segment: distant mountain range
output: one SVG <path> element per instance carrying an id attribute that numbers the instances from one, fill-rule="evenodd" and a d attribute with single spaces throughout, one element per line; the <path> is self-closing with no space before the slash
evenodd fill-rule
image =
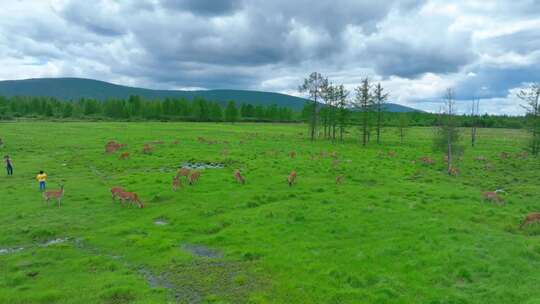
<path id="1" fill-rule="evenodd" d="M 201 97 L 205 99 L 225 103 L 233 99 L 237 104 L 246 103 L 267 105 L 275 104 L 281 107 L 288 107 L 297 110 L 301 110 L 305 102 L 310 102 L 306 99 L 279 93 L 257 91 L 241 90 L 201 90 L 193 91 L 171 90 L 157 90 L 124 86 L 91 79 L 75 78 L 39 78 L 33 79 L 0 81 L 0 96 L 34 96 L 38 97 L 42 96 L 53 97 L 63 100 L 76 100 L 82 98 L 89 98 L 101 100 L 112 98 L 127 98 L 131 95 L 137 95 L 145 98 L 154 99 L 162 99 L 168 97 L 183 97 L 190 100 L 196 97 Z M 386 103 L 385 110 L 391 112 L 415 112 L 419 110 L 393 103 Z"/>

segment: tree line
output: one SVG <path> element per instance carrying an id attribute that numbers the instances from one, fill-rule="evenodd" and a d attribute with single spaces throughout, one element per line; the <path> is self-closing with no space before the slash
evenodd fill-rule
<path id="1" fill-rule="evenodd" d="M 111 99 L 103 101 L 84 98 L 74 101 L 65 101 L 47 97 L 0 97 L 0 119 L 9 119 L 16 117 L 62 118 L 91 119 L 107 118 L 113 120 L 160 120 L 214 122 L 260 121 L 273 122 L 288 122 L 301 120 L 300 112 L 296 112 L 289 108 L 275 105 L 259 105 L 245 104 L 237 105 L 234 101 L 230 101 L 225 104 L 200 98 L 189 100 L 182 98 L 166 98 L 162 100 L 147 100 L 138 96 L 131 96 L 126 99 Z"/>

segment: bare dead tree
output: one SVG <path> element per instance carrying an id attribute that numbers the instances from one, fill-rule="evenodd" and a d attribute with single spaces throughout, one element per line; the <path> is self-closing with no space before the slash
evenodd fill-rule
<path id="1" fill-rule="evenodd" d="M 532 83 L 526 88 L 521 90 L 517 95 L 518 98 L 525 102 L 521 105 L 526 111 L 527 122 L 528 124 L 528 129 L 531 134 L 531 139 L 529 143 L 529 148 L 531 152 L 534 156 L 538 155 L 540 151 L 540 87 L 540 83 Z"/>
<path id="2" fill-rule="evenodd" d="M 328 79 L 324 77 L 318 72 L 313 72 L 305 79 L 303 84 L 299 88 L 300 93 L 307 93 L 312 101 L 311 106 L 312 107 L 311 111 L 309 127 L 310 127 L 310 135 L 311 141 L 315 141 L 316 128 L 317 124 L 318 112 L 318 99 L 322 99 L 323 93 L 323 89 L 328 86 Z"/>
<path id="3" fill-rule="evenodd" d="M 443 102 L 443 107 L 440 115 L 440 119 L 436 137 L 434 139 L 435 149 L 441 151 L 446 152 L 447 166 L 447 170 L 448 174 L 452 174 L 455 170 L 454 164 L 455 158 L 459 157 L 463 150 L 463 147 L 459 145 L 460 136 L 456 115 L 454 92 L 452 89 L 447 89 Z"/>

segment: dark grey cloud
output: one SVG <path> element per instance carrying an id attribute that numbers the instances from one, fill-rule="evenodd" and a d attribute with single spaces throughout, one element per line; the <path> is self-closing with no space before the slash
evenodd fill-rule
<path id="1" fill-rule="evenodd" d="M 387 38 L 369 44 L 367 48 L 366 53 L 371 55 L 372 63 L 376 71 L 383 76 L 398 76 L 406 78 L 413 78 L 425 73 L 433 73 L 440 74 L 457 72 L 463 67 L 472 62 L 476 55 L 468 48 L 463 46 L 470 46 L 470 39 L 460 39 L 460 43 L 448 45 L 443 44 L 432 46 L 424 44 L 420 45 L 412 45 L 406 42 Z"/>
<path id="2" fill-rule="evenodd" d="M 217 0 L 219 1 L 211 0 L 160 0 L 162 6 L 167 9 L 171 9 L 187 11 L 199 15 L 203 15 L 212 16 L 228 14 L 232 13 L 241 7 L 243 1 L 239 0 Z"/>

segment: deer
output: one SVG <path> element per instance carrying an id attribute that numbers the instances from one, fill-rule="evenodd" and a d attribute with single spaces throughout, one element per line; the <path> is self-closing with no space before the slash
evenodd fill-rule
<path id="1" fill-rule="evenodd" d="M 336 178 L 336 184 L 338 185 L 342 184 L 344 177 L 342 175 L 338 175 Z"/>
<path id="2" fill-rule="evenodd" d="M 448 171 L 449 175 L 453 176 L 457 176 L 459 173 L 459 169 L 454 167 L 451 167 Z"/>
<path id="3" fill-rule="evenodd" d="M 484 200 L 486 200 L 494 202 L 498 204 L 504 204 L 504 200 L 497 194 L 505 191 L 504 190 L 498 189 L 494 191 L 487 191 L 482 193 Z"/>
<path id="4" fill-rule="evenodd" d="M 123 206 L 126 200 L 127 200 L 130 205 L 133 204 L 137 204 L 139 208 L 144 208 L 144 204 L 142 202 L 139 198 L 137 194 L 133 192 L 129 192 L 123 191 L 119 193 L 119 196 L 122 204 Z"/>
<path id="5" fill-rule="evenodd" d="M 386 154 L 390 157 L 394 157 L 398 154 L 394 151 L 390 151 Z"/>
<path id="6" fill-rule="evenodd" d="M 180 176 L 185 176 L 187 178 L 189 177 L 191 170 L 188 168 L 180 168 L 177 173 L 177 176 L 182 177 Z"/>
<path id="7" fill-rule="evenodd" d="M 180 142 L 180 140 L 179 139 L 175 139 L 173 142 L 174 145 L 178 145 Z"/>
<path id="8" fill-rule="evenodd" d="M 525 226 L 534 223 L 540 223 L 540 213 L 538 212 L 532 212 L 534 213 L 529 213 L 525 218 L 521 224 L 520 223 L 519 229 L 521 229 Z"/>
<path id="9" fill-rule="evenodd" d="M 189 185 L 193 185 L 195 183 L 199 180 L 201 173 L 197 171 L 193 171 L 189 176 L 188 179 Z"/>
<path id="10" fill-rule="evenodd" d="M 505 152 L 501 152 L 499 156 L 501 159 L 508 159 L 510 157 L 509 153 Z"/>
<path id="11" fill-rule="evenodd" d="M 202 137 L 199 137 L 197 138 L 198 142 L 203 143 L 207 140 L 206 139 Z"/>
<path id="12" fill-rule="evenodd" d="M 113 186 L 110 190 L 113 202 L 114 200 L 115 202 L 116 197 L 119 197 L 121 192 L 124 192 L 124 189 L 122 187 L 116 186 L 114 188 Z"/>
<path id="13" fill-rule="evenodd" d="M 181 180 L 179 175 L 175 175 L 173 178 L 172 185 L 172 189 L 175 193 L 177 190 L 177 189 L 182 187 L 182 185 Z"/>
<path id="14" fill-rule="evenodd" d="M 291 158 L 295 158 L 296 156 L 296 152 L 294 151 L 290 151 L 289 154 L 290 159 Z"/>
<path id="15" fill-rule="evenodd" d="M 241 175 L 240 170 L 237 169 L 234 173 L 234 176 L 237 182 L 243 185 L 245 184 L 245 180 L 243 176 Z"/>
<path id="16" fill-rule="evenodd" d="M 421 160 L 423 164 L 430 165 L 434 164 L 434 160 L 426 156 L 424 156 L 420 158 L 420 162 Z"/>
<path id="17" fill-rule="evenodd" d="M 289 186 L 292 186 L 295 182 L 297 176 L 297 172 L 294 170 L 293 170 L 288 177 L 287 181 L 288 181 Z"/>
<path id="18" fill-rule="evenodd" d="M 119 157 L 120 160 L 124 160 L 129 158 L 130 154 L 129 152 L 123 152 Z"/>
<path id="19" fill-rule="evenodd" d="M 143 153 L 146 154 L 151 154 L 153 149 L 152 146 L 148 145 L 150 144 L 145 144 L 143 148 Z"/>
<path id="20" fill-rule="evenodd" d="M 48 204 L 51 199 L 56 199 L 58 203 L 58 207 L 60 207 L 62 198 L 63 198 L 64 192 L 64 185 L 62 184 L 60 184 L 60 190 L 52 190 L 43 192 L 42 197 L 44 202 Z"/>

